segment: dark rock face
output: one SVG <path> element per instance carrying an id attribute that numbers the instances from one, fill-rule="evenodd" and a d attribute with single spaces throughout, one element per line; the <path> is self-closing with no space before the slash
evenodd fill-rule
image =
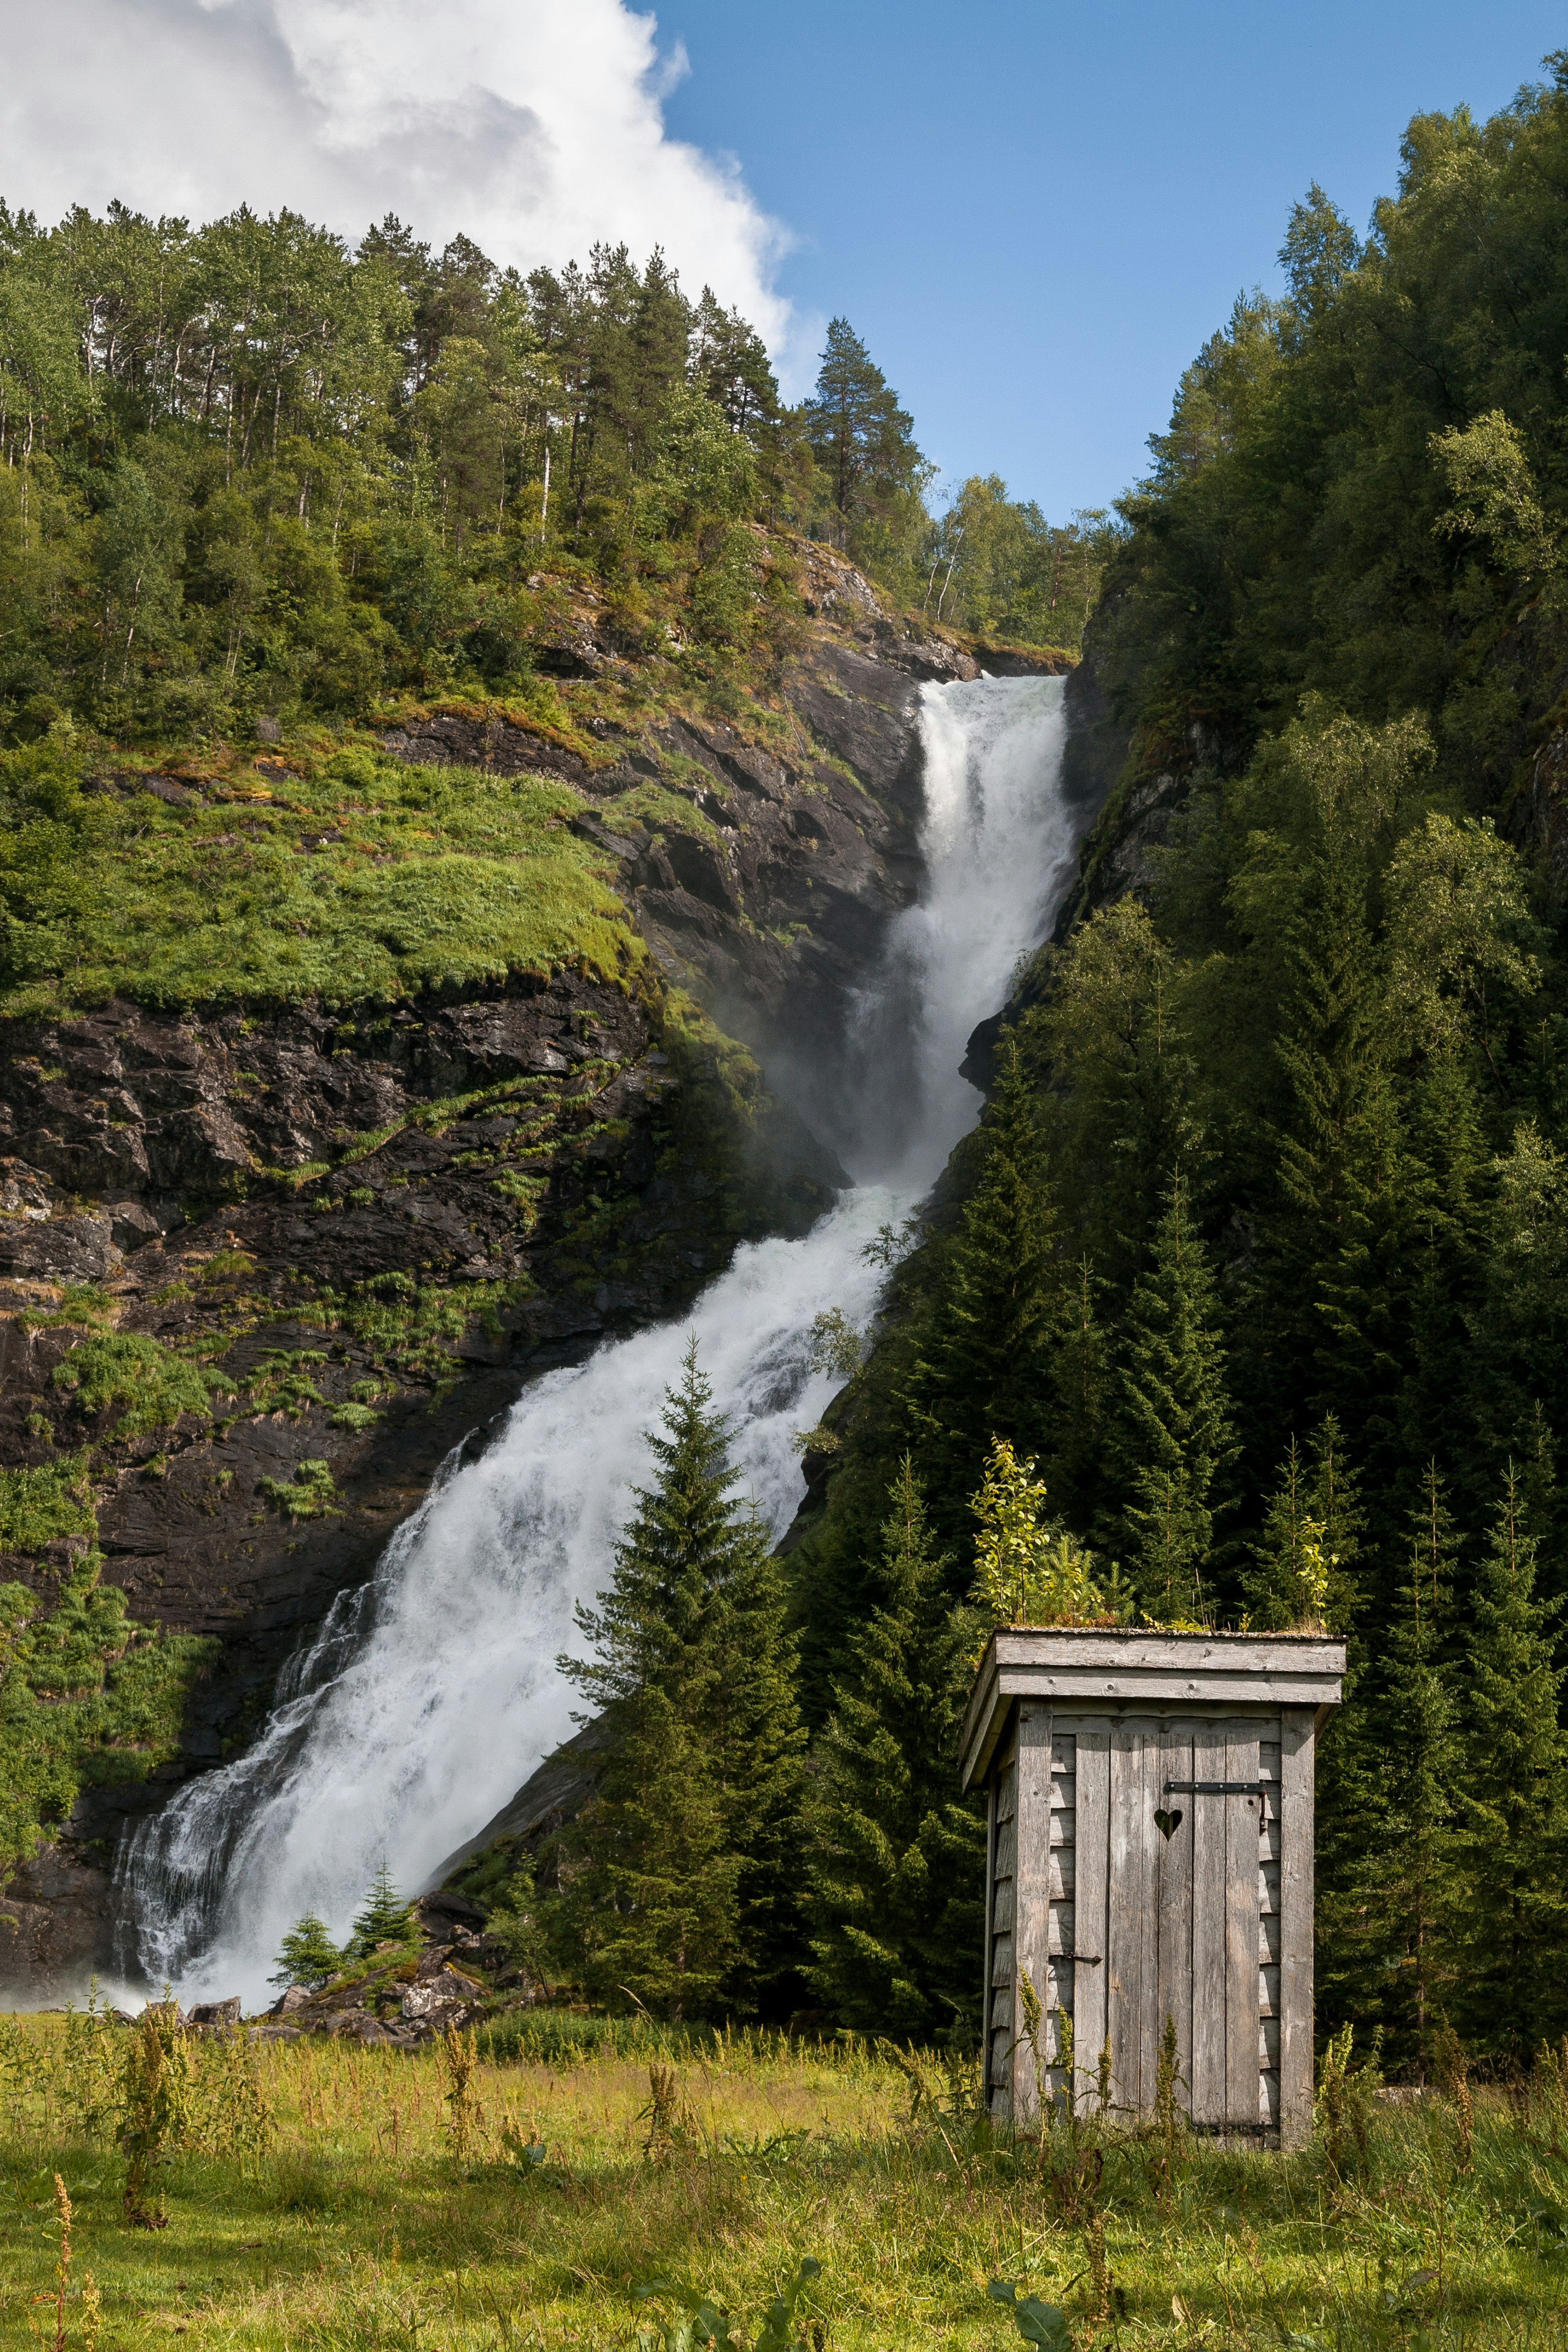
<path id="1" fill-rule="evenodd" d="M 749 1133 L 762 1173 L 745 1164 L 746 1134 L 713 1066 L 662 1034 L 660 1003 L 562 972 L 468 1001 L 339 1021 L 307 1006 L 263 1018 L 174 1018 L 125 1003 L 14 1034 L 0 1081 L 0 1461 L 42 1465 L 90 1444 L 103 1578 L 124 1590 L 132 1617 L 222 1639 L 219 1659 L 195 1688 L 180 1758 L 137 1782 L 85 1792 L 64 1837 L 12 1880 L 0 1980 L 38 1999 L 107 1962 L 105 1859 L 127 1822 L 246 1741 L 269 1704 L 278 1667 L 344 1589 L 363 1581 L 447 1454 L 506 1411 L 531 1373 L 585 1353 L 602 1336 L 677 1313 L 747 1233 L 802 1227 L 829 1203 L 842 1174 L 784 1107 L 763 1105 Z M 99 1325 L 175 1349 L 198 1339 L 221 1391 L 212 1411 L 133 1437 L 118 1433 L 124 1400 L 88 1414 L 53 1376 L 85 1335 L 80 1318 L 49 1321 L 64 1284 L 90 1284 L 110 1300 Z M 81 1540 L 68 1538 L 0 1561 L 0 1573 L 52 1598 Z M 330 1507 L 295 1516 L 276 1496 L 297 1487 L 301 1463 L 328 1465 Z"/>
<path id="2" fill-rule="evenodd" d="M 56 2004 L 79 1992 L 93 1970 L 106 1966 L 110 1957 L 109 1914 L 110 1889 L 110 1874 L 97 1855 L 72 1842 L 46 1847 L 13 1874 L 0 1896 L 0 1986 L 9 1996 L 41 2004 Z"/>

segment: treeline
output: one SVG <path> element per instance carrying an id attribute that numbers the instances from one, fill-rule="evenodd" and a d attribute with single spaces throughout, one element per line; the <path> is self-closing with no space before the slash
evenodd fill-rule
<path id="1" fill-rule="evenodd" d="M 266 719 L 353 720 L 398 692 L 526 698 L 549 663 L 548 574 L 598 586 L 624 651 L 735 660 L 767 637 L 789 587 L 770 533 L 831 536 L 911 601 L 931 586 L 943 542 L 923 500 L 931 478 L 906 413 L 846 320 L 832 322 L 814 397 L 785 405 L 758 335 L 707 290 L 692 302 L 658 251 L 639 268 L 624 247 L 595 247 L 586 268 L 501 271 L 463 236 L 436 253 L 392 217 L 353 247 L 297 215 L 237 214 L 206 226 L 78 209 L 52 230 L 0 205 L 0 736 L 16 741 L 73 721 L 119 740 L 223 733 Z M 1071 639 L 1082 619 L 1100 543 L 1074 525 L 1052 534 L 1033 509 L 1008 508 L 1017 554 L 945 575 L 926 601 L 952 622 Z"/>
<path id="2" fill-rule="evenodd" d="M 1150 479 L 1127 499 L 1084 656 L 1110 714 L 1083 741 L 1131 750 L 1088 857 L 1078 926 L 1039 958 L 1015 1008 L 990 1108 L 952 1188 L 899 1271 L 879 1344 L 834 1410 L 826 1507 L 796 1552 L 808 1711 L 823 1720 L 838 1630 L 857 1622 L 887 1494 L 912 1454 L 940 1542 L 957 1553 L 991 1434 L 1037 1458 L 1053 1512 L 1160 1620 L 1275 1627 L 1321 1621 L 1350 1636 L 1348 1702 L 1326 1736 L 1321 1774 L 1319 2021 L 1385 2028 L 1400 2063 L 1426 2063 L 1443 2019 L 1500 2061 L 1568 2024 L 1568 1836 L 1561 1657 L 1567 1578 L 1568 1050 L 1553 771 L 1534 769 L 1568 679 L 1563 352 L 1568 302 L 1568 58 L 1494 121 L 1423 116 L 1406 134 L 1404 178 L 1363 244 L 1315 189 L 1288 226 L 1284 300 L 1246 299 L 1184 377 Z M 1097 904 L 1106 858 L 1131 845 L 1148 879 L 1136 895 Z"/>

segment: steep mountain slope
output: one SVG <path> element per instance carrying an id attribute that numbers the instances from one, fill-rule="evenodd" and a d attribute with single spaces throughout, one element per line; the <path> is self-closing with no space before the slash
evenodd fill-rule
<path id="1" fill-rule="evenodd" d="M 587 708 L 569 737 L 507 710 L 454 704 L 409 714 L 348 753 L 301 744 L 86 773 L 89 852 L 113 878 L 122 912 L 93 936 L 99 966 L 15 990 L 0 1064 L 1 1576 L 12 1580 L 15 1806 L 9 1979 L 44 1990 L 108 1954 L 109 1862 L 123 1823 L 244 1740 L 269 1702 L 279 1665 L 342 1589 L 360 1582 L 454 1444 L 500 1413 L 529 1376 L 616 1330 L 676 1313 L 743 1236 L 809 1223 L 844 1179 L 829 1148 L 847 995 L 919 882 L 919 684 L 978 672 L 974 651 L 889 616 L 862 574 L 826 550 L 801 550 L 804 624 L 764 690 L 726 716 L 688 696 L 649 695 L 579 593 L 569 641 Z M 506 940 L 556 870 L 565 929 L 508 958 Z M 397 884 L 402 897 L 371 948 L 331 908 Z M 324 983 L 280 1002 L 279 939 L 317 955 Z M 223 898 L 237 864 L 267 883 L 262 911 Z M 127 915 L 150 858 L 167 896 L 142 921 Z M 35 1823 L 71 1806 L 69 1832 L 27 1860 Z M 58 1657 L 73 1643 L 72 1707 L 58 1706 Z M 751 1047 L 781 1073 L 789 1100 L 767 1089 Z M 353 956 L 375 983 L 353 994 Z"/>

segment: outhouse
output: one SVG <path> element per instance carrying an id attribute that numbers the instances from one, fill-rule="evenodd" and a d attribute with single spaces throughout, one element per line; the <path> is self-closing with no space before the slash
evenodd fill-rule
<path id="1" fill-rule="evenodd" d="M 962 1735 L 963 1785 L 989 1790 L 984 2053 L 990 2110 L 999 2122 L 1037 2119 L 1039 2093 L 1019 1980 L 1026 1972 L 1044 2011 L 1037 2034 L 1052 2098 L 1064 2095 L 1064 2021 L 1069 2018 L 1079 2112 L 1093 2111 L 1102 2052 L 1108 2055 L 1110 2107 L 1130 2116 L 1151 2109 L 1166 2017 L 1174 2021 L 1184 2104 L 1198 2129 L 1290 2147 L 1310 2136 L 1312 2108 L 1314 1758 L 1316 1732 L 1341 1694 L 1344 1644 L 1315 1635 L 1005 1628 L 993 1634 L 980 1663 Z"/>

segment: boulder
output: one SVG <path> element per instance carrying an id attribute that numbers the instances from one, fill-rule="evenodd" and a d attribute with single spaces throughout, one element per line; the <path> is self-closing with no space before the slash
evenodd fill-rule
<path id="1" fill-rule="evenodd" d="M 216 2028 L 238 2026 L 242 2014 L 241 1996 L 233 1996 L 220 2000 L 194 2006 L 188 2014 L 191 2025 Z"/>

